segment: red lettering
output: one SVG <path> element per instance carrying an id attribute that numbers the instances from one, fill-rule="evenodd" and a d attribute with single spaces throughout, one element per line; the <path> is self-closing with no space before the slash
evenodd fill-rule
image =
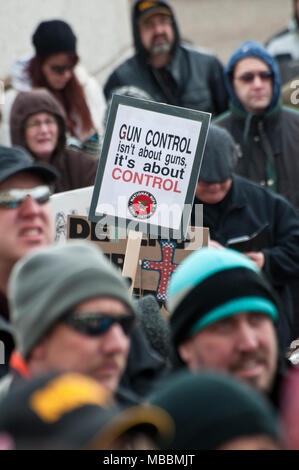
<path id="1" fill-rule="evenodd" d="M 169 191 L 172 190 L 173 186 L 173 181 L 169 179 L 165 179 L 167 180 L 164 180 L 163 184 L 163 188 L 165 191 Z M 166 184 L 168 181 L 170 184 L 170 185 L 167 189 Z"/>
<path id="2" fill-rule="evenodd" d="M 161 179 L 163 178 L 158 177 L 154 177 L 153 183 L 152 186 L 153 188 L 157 185 L 159 189 L 161 189 L 161 185 L 163 180 Z"/>
<path id="3" fill-rule="evenodd" d="M 146 186 L 150 185 L 149 184 L 150 179 L 154 178 L 153 177 L 152 175 L 148 175 L 148 174 L 144 176 L 147 178 L 146 182 Z"/>
<path id="4" fill-rule="evenodd" d="M 173 191 L 177 193 L 181 193 L 180 189 L 179 191 L 178 189 L 177 191 L 178 181 L 175 181 L 174 190 Z"/>
<path id="5" fill-rule="evenodd" d="M 139 175 L 139 173 L 137 172 L 134 173 L 134 179 L 133 181 L 135 184 L 137 179 L 138 184 L 142 184 L 143 180 L 143 178 L 144 174 Z"/>
<path id="6" fill-rule="evenodd" d="M 112 173 L 113 180 L 114 179 L 116 179 L 117 180 L 121 178 L 121 176 L 117 177 L 116 178 L 115 173 L 117 170 L 120 171 L 121 174 L 121 169 L 119 168 L 115 168 Z"/>
<path id="7" fill-rule="evenodd" d="M 125 182 L 130 182 L 132 179 L 133 175 L 131 171 L 130 170 L 127 170 L 123 173 L 122 177 Z M 125 175 L 128 174 L 129 176 L 129 180 L 128 178 L 127 180 Z"/>

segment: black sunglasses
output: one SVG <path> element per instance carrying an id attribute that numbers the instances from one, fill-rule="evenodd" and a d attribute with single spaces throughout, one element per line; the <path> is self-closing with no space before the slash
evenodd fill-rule
<path id="1" fill-rule="evenodd" d="M 0 207 L 13 209 L 18 207 L 26 198 L 28 195 L 38 203 L 41 204 L 48 202 L 51 195 L 52 191 L 51 187 L 44 185 L 42 186 L 38 186 L 34 188 L 30 189 L 11 189 L 0 191 Z"/>
<path id="2" fill-rule="evenodd" d="M 55 65 L 49 65 L 50 69 L 55 73 L 61 75 L 65 73 L 67 71 L 73 71 L 74 67 L 73 65 L 69 66 Z"/>
<path id="3" fill-rule="evenodd" d="M 107 332 L 112 325 L 116 323 L 120 325 L 125 335 L 129 336 L 132 332 L 134 328 L 135 324 L 135 316 L 131 314 L 125 314 L 114 317 L 109 315 L 109 313 L 99 312 L 69 312 L 63 317 L 62 322 L 76 330 L 78 332 L 90 336 L 94 336 L 101 335 Z"/>
<path id="4" fill-rule="evenodd" d="M 252 82 L 255 78 L 257 75 L 262 80 L 269 80 L 273 78 L 273 72 L 269 70 L 270 71 L 262 71 L 254 73 L 253 72 L 249 72 L 245 73 L 239 77 L 236 77 L 237 80 L 240 80 L 247 83 Z"/>

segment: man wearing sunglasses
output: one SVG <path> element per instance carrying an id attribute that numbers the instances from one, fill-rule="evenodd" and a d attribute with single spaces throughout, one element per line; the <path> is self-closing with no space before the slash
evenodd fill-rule
<path id="1" fill-rule="evenodd" d="M 51 187 L 57 179 L 58 174 L 51 166 L 43 164 L 36 164 L 25 150 L 15 147 L 11 148 L 0 146 L 0 303 L 1 307 L 0 314 L 0 340 L 4 345 L 5 358 L 0 365 L 0 376 L 7 372 L 9 356 L 13 345 L 6 295 L 8 279 L 14 264 L 33 249 L 52 243 L 54 231 L 50 205 L 48 201 L 51 194 Z"/>
<path id="2" fill-rule="evenodd" d="M 269 189 L 282 195 L 287 199 L 299 210 L 298 178 L 299 170 L 298 148 L 299 142 L 298 130 L 299 126 L 299 113 L 281 105 L 280 100 L 281 86 L 277 64 L 274 59 L 263 46 L 256 42 L 246 41 L 238 47 L 231 57 L 225 69 L 226 84 L 230 97 L 230 111 L 218 117 L 214 122 L 225 128 L 231 133 L 239 148 L 237 163 L 235 172 Z"/>
<path id="3" fill-rule="evenodd" d="M 120 379 L 126 366 L 131 334 L 135 325 L 135 307 L 131 299 L 126 281 L 117 270 L 105 257 L 98 248 L 89 242 L 82 241 L 49 246 L 34 252 L 17 263 L 13 269 L 9 283 L 9 307 L 15 335 L 16 345 L 10 361 L 12 368 L 23 377 L 28 378 L 56 371 L 75 371 L 88 375 L 97 380 L 113 393 L 117 390 Z M 7 380 L 9 386 L 17 382 L 15 373 L 12 381 L 12 373 Z M 2 393 L 8 390 L 3 387 Z"/>

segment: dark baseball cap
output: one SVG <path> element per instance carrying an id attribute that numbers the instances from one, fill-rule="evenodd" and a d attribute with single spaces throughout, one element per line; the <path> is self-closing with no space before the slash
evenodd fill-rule
<path id="1" fill-rule="evenodd" d="M 173 433 L 173 422 L 168 413 L 156 406 L 147 404 L 140 404 L 124 408 L 115 403 L 112 392 L 104 387 L 95 379 L 76 372 L 59 373 L 55 372 L 33 378 L 34 379 L 20 381 L 3 400 L 0 405 L 0 433 L 8 436 L 13 442 L 15 449 L 35 449 L 39 450 L 74 449 L 104 450 L 109 448 L 113 443 L 123 436 L 138 433 L 148 436 L 157 445 L 162 445 L 171 440 Z"/>
<path id="2" fill-rule="evenodd" d="M 165 2 L 157 1 L 138 1 L 135 6 L 135 10 L 136 20 L 138 23 L 142 18 L 142 20 L 156 14 L 162 14 L 172 16 L 172 12 L 168 6 Z"/>
<path id="3" fill-rule="evenodd" d="M 5 180 L 14 175 L 21 172 L 26 172 L 33 173 L 37 175 L 41 178 L 48 184 L 53 184 L 59 176 L 59 174 L 54 167 L 46 164 L 35 163 L 33 159 L 28 152 L 24 149 L 20 147 L 8 147 L 0 145 L 0 183 L 4 182 Z"/>

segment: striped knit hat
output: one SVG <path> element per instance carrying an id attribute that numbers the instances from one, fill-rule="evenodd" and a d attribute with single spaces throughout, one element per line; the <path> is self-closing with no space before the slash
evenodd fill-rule
<path id="1" fill-rule="evenodd" d="M 169 283 L 167 308 L 171 316 L 170 322 L 174 344 L 176 348 L 181 342 L 190 337 L 206 326 L 221 319 L 244 311 L 251 312 L 260 312 L 268 315 L 275 322 L 278 316 L 278 309 L 276 297 L 267 281 L 263 277 L 258 267 L 247 257 L 231 249 L 202 248 L 186 258 L 173 274 Z"/>

